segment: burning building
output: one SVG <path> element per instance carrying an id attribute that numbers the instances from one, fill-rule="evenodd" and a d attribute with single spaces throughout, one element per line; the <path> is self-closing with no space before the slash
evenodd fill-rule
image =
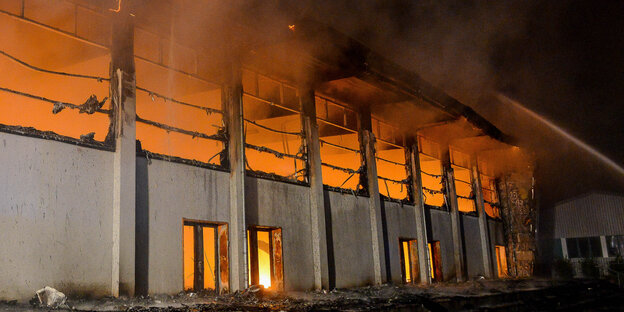
<path id="1" fill-rule="evenodd" d="M 253 19 L 204 1 L 177 1 L 3 0 L 0 4 L 0 68 L 0 142 L 1 177 L 0 230 L 5 241 L 0 247 L 0 298 L 29 298 L 35 290 L 49 284 L 69 294 L 103 295 L 173 293 L 188 290 L 234 291 L 256 284 L 275 290 L 303 290 L 387 283 L 421 283 L 532 275 L 535 208 L 530 154 L 514 146 L 514 141 L 478 114 L 414 74 L 386 60 L 358 42 L 326 26 L 303 17 L 293 21 Z"/>

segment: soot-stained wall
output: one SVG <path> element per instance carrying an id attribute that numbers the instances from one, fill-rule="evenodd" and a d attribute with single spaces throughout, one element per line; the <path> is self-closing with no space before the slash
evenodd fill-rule
<path id="1" fill-rule="evenodd" d="M 46 286 L 52 286 L 69 295 L 79 295 L 86 294 L 100 296 L 110 294 L 112 257 L 111 253 L 112 247 L 113 153 L 52 141 L 4 133 L 0 133 L 0 176 L 4 180 L 0 185 L 0 227 L 2 235 L 0 246 L 0 299 L 30 299 L 35 291 Z"/>
<path id="2" fill-rule="evenodd" d="M 245 180 L 245 191 L 246 221 L 247 225 L 256 225 L 282 228 L 282 247 L 284 278 L 284 287 L 285 291 L 294 290 L 308 290 L 314 288 L 314 277 L 309 194 L 309 187 L 255 178 L 248 176 Z"/>
<path id="3" fill-rule="evenodd" d="M 183 290 L 183 264 L 182 231 L 184 218 L 212 222 L 228 222 L 229 214 L 229 173 L 160 160 L 151 160 L 150 164 L 145 157 L 137 157 L 137 258 L 137 287 L 147 281 L 148 289 L 150 294 L 168 293 L 173 294 Z"/>
<path id="4" fill-rule="evenodd" d="M 453 238 L 451 228 L 450 216 L 448 212 L 438 210 L 425 208 L 425 214 L 427 225 L 427 231 L 428 241 L 439 241 L 440 243 L 442 266 L 444 280 L 454 280 L 456 276 L 455 269 L 453 251 Z"/>
<path id="5" fill-rule="evenodd" d="M 465 255 L 465 259 L 468 278 L 471 278 L 484 275 L 482 253 L 478 217 L 466 215 L 461 215 L 461 219 L 463 232 L 463 243 Z"/>
<path id="6" fill-rule="evenodd" d="M 373 283 L 374 279 L 373 270 L 372 245 L 372 237 L 370 225 L 368 197 L 356 196 L 349 194 L 343 194 L 331 191 L 325 191 L 326 223 L 331 232 L 328 236 L 328 245 L 332 247 L 334 268 L 334 272 L 330 271 L 330 280 L 333 279 L 333 284 L 338 288 L 359 286 Z"/>
<path id="7" fill-rule="evenodd" d="M 384 225 L 384 238 L 386 245 L 386 263 L 389 268 L 390 276 L 389 281 L 396 283 L 402 283 L 400 251 L 399 239 L 403 238 L 408 239 L 416 239 L 417 231 L 414 210 L 414 206 L 410 205 L 403 205 L 394 202 L 382 201 L 384 215 L 385 217 L 383 221 Z"/>

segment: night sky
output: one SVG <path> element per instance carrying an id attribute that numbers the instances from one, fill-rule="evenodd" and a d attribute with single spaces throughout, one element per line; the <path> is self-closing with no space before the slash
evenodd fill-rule
<path id="1" fill-rule="evenodd" d="M 624 164 L 624 47 L 624 1 L 387 1 L 327 1 L 298 2 L 294 9 L 301 15 L 310 15 L 354 37 L 382 55 L 411 70 L 477 111 L 505 132 L 519 139 L 520 146 L 533 150 L 537 158 L 536 176 L 541 209 L 547 209 L 558 201 L 593 190 L 624 192 L 624 177 L 540 122 L 499 99 L 499 94 L 505 95 L 550 120 L 568 132 L 596 149 L 620 165 Z"/>

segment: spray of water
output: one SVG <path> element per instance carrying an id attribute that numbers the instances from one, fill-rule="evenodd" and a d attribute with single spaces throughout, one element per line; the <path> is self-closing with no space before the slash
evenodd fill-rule
<path id="1" fill-rule="evenodd" d="M 532 117 L 547 126 L 555 132 L 570 141 L 601 161 L 602 162 L 610 167 L 620 174 L 624 176 L 624 168 L 598 151 L 594 148 L 572 135 L 542 116 L 528 109 L 518 102 L 509 98 L 503 94 L 498 94 L 498 98 L 504 103 L 507 103 Z"/>

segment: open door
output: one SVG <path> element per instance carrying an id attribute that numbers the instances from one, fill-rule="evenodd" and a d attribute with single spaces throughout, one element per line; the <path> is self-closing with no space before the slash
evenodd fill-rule
<path id="1" fill-rule="evenodd" d="M 506 257 L 506 251 L 504 246 L 498 245 L 496 246 L 495 246 L 497 265 L 498 278 L 503 278 L 508 276 L 507 262 Z"/>
<path id="2" fill-rule="evenodd" d="M 418 283 L 420 279 L 419 265 L 418 260 L 417 241 L 414 239 L 400 239 L 401 269 L 402 267 L 402 279 L 404 283 Z"/>
<path id="3" fill-rule="evenodd" d="M 433 241 L 428 243 L 429 253 L 429 257 L 431 280 L 434 282 L 439 282 L 443 281 L 443 274 L 441 257 L 440 242 L 438 241 Z"/>
<path id="4" fill-rule="evenodd" d="M 276 290 L 283 290 L 283 269 L 282 246 L 282 232 L 280 228 L 261 227 L 253 226 L 247 230 L 248 238 L 248 247 L 249 285 L 262 285 L 264 288 Z"/>
<path id="5" fill-rule="evenodd" d="M 227 225 L 195 221 L 183 220 L 183 271 L 184 291 L 190 291 L 213 290 L 218 292 L 223 285 L 222 277 L 224 270 L 227 274 L 227 253 L 222 254 L 223 249 L 227 250 Z M 227 278 L 225 284 L 227 290 Z"/>

